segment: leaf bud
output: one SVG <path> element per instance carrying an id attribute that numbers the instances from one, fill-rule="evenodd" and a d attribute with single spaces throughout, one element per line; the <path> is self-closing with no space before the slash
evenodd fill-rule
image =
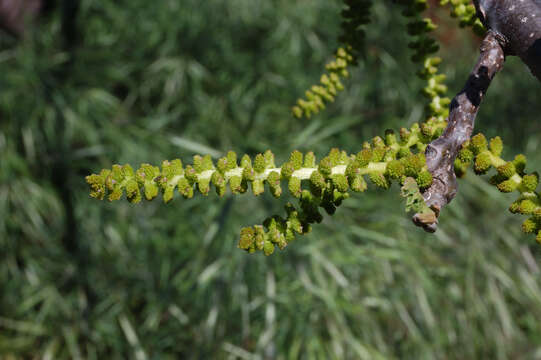
<path id="1" fill-rule="evenodd" d="M 289 163 L 291 163 L 293 166 L 295 170 L 300 170 L 298 169 L 302 168 L 303 162 L 303 157 L 302 153 L 297 150 L 296 150 L 291 153 Z"/>
<path id="2" fill-rule="evenodd" d="M 471 138 L 471 149 L 476 155 L 486 150 L 487 150 L 487 141 L 484 135 L 482 134 L 477 134 Z"/>
<path id="3" fill-rule="evenodd" d="M 269 256 L 274 253 L 274 249 L 275 247 L 273 243 L 267 240 L 267 241 L 264 242 L 264 245 L 263 250 L 266 256 Z"/>
<path id="4" fill-rule="evenodd" d="M 513 192 L 517 188 L 518 184 L 512 180 L 505 180 L 497 185 L 498 190 L 505 193 Z"/>
<path id="5" fill-rule="evenodd" d="M 254 242 L 255 238 L 255 232 L 253 228 L 251 227 L 245 227 L 241 229 L 239 242 L 238 247 L 245 250 L 252 252 L 256 251 L 255 250 Z"/>
<path id="6" fill-rule="evenodd" d="M 277 198 L 281 196 L 282 191 L 280 183 L 280 176 L 277 171 L 272 171 L 268 176 L 266 180 L 269 186 L 270 191 L 273 196 Z"/>
<path id="7" fill-rule="evenodd" d="M 297 105 L 292 107 L 292 112 L 295 117 L 299 119 L 302 118 L 303 112 L 301 107 Z"/>
<path id="8" fill-rule="evenodd" d="M 467 163 L 465 163 L 461 161 L 457 158 L 454 162 L 454 169 L 455 175 L 459 178 L 461 178 L 466 175 L 468 167 Z"/>
<path id="9" fill-rule="evenodd" d="M 308 152 L 304 157 L 304 162 L 303 166 L 307 168 L 315 168 L 316 166 L 316 158 L 314 153 L 312 152 Z"/>
<path id="10" fill-rule="evenodd" d="M 253 167 L 256 173 L 261 173 L 265 171 L 266 164 L 265 163 L 265 159 L 263 155 L 261 154 L 257 154 L 255 157 Z"/>
<path id="11" fill-rule="evenodd" d="M 229 170 L 229 163 L 227 158 L 225 157 L 223 157 L 219 159 L 216 164 L 217 169 L 220 173 L 225 174 L 226 171 Z"/>
<path id="12" fill-rule="evenodd" d="M 106 192 L 105 182 L 110 173 L 110 170 L 105 170 L 105 169 L 100 172 L 100 175 L 94 174 L 85 177 L 87 183 L 90 185 L 91 189 L 90 196 L 99 200 L 103 200 Z"/>
<path id="13" fill-rule="evenodd" d="M 187 165 L 189 166 L 186 166 L 184 177 L 187 179 L 192 183 L 194 183 L 198 181 L 197 171 L 191 165 Z"/>
<path id="14" fill-rule="evenodd" d="M 538 206 L 535 202 L 530 199 L 525 199 L 520 202 L 520 204 L 519 209 L 518 209 L 521 214 L 531 214 L 535 211 Z"/>
<path id="15" fill-rule="evenodd" d="M 331 176 L 331 179 L 334 186 L 338 191 L 343 192 L 347 192 L 349 185 L 346 176 L 342 174 L 336 174 Z"/>
<path id="16" fill-rule="evenodd" d="M 377 172 L 373 172 L 368 174 L 370 179 L 375 185 L 384 189 L 388 189 L 390 185 L 388 181 L 385 176 L 381 173 Z"/>
<path id="17" fill-rule="evenodd" d="M 491 158 L 490 153 L 486 152 L 478 153 L 478 154 L 475 159 L 474 166 L 474 170 L 476 174 L 483 174 L 487 172 L 490 168 L 492 166 L 492 162 Z"/>
<path id="18" fill-rule="evenodd" d="M 379 136 L 377 136 L 372 139 L 372 144 L 374 148 L 383 148 L 385 147 L 385 143 L 381 137 Z"/>
<path id="19" fill-rule="evenodd" d="M 538 186 L 539 180 L 537 172 L 532 174 L 523 176 L 522 181 L 522 185 L 526 191 L 530 192 L 534 192 Z"/>
<path id="20" fill-rule="evenodd" d="M 292 196 L 299 198 L 301 195 L 301 179 L 294 177 L 290 177 L 289 179 L 288 188 Z"/>
<path id="21" fill-rule="evenodd" d="M 500 156 L 503 150 L 503 144 L 502 140 L 499 136 L 495 136 L 497 137 L 491 139 L 489 147 L 491 152 L 494 156 Z"/>
<path id="22" fill-rule="evenodd" d="M 251 165 L 246 165 L 243 170 L 242 177 L 243 175 L 243 179 L 250 181 L 256 180 L 255 179 L 255 172 Z"/>
<path id="23" fill-rule="evenodd" d="M 319 172 L 326 177 L 330 176 L 332 172 L 332 163 L 330 158 L 328 157 L 324 157 L 320 162 L 318 168 Z"/>
<path id="24" fill-rule="evenodd" d="M 416 178 L 419 188 L 424 189 L 429 187 L 432 183 L 432 176 L 430 172 L 426 170 L 422 170 L 418 175 Z"/>
<path id="25" fill-rule="evenodd" d="M 237 167 L 237 154 L 233 151 L 228 151 L 227 156 L 226 154 L 227 160 L 227 170 L 231 170 Z"/>
<path id="26" fill-rule="evenodd" d="M 537 223 L 533 218 L 528 218 L 530 219 L 527 219 L 523 222 L 522 227 L 523 232 L 528 234 L 533 233 L 537 230 L 538 230 Z"/>
<path id="27" fill-rule="evenodd" d="M 158 194 L 159 189 L 157 185 L 153 182 L 148 182 L 144 184 L 145 190 L 145 196 L 146 200 L 151 200 L 157 196 Z"/>
<path id="28" fill-rule="evenodd" d="M 241 158 L 240 165 L 243 169 L 244 168 L 248 166 L 252 167 L 252 162 L 250 157 L 246 154 Z"/>
<path id="29" fill-rule="evenodd" d="M 515 173 L 516 175 L 516 170 L 514 165 L 512 162 L 508 162 L 503 165 L 497 167 L 497 171 L 502 177 L 507 179 L 511 178 Z"/>
<path id="30" fill-rule="evenodd" d="M 463 147 L 459 152 L 457 158 L 462 162 L 468 164 L 473 161 L 474 157 L 474 155 L 472 151 L 468 148 L 467 147 Z"/>
<path id="31" fill-rule="evenodd" d="M 391 160 L 387 165 L 385 174 L 391 178 L 392 179 L 399 179 L 405 175 L 405 168 L 402 162 L 398 160 Z"/>
<path id="32" fill-rule="evenodd" d="M 409 156 L 412 154 L 410 150 L 406 147 L 400 147 L 396 155 L 397 159 L 401 159 Z"/>
<path id="33" fill-rule="evenodd" d="M 268 150 L 264 152 L 265 167 L 268 168 L 276 168 L 275 161 L 275 157 L 273 153 L 269 150 Z"/>
<path id="34" fill-rule="evenodd" d="M 218 171 L 216 171 L 212 174 L 211 179 L 211 183 L 215 186 L 217 194 L 221 197 L 225 195 L 226 189 L 226 181 L 222 174 Z"/>
<path id="35" fill-rule="evenodd" d="M 359 167 L 363 168 L 365 167 L 369 164 L 373 157 L 372 150 L 368 149 L 362 149 L 356 156 L 355 161 Z"/>
<path id="36" fill-rule="evenodd" d="M 320 172 L 316 170 L 317 171 L 313 171 L 310 177 L 310 183 L 315 194 L 321 194 L 325 188 L 326 187 L 326 183 L 325 178 Z"/>
<path id="37" fill-rule="evenodd" d="M 197 184 L 198 188 L 198 189 L 202 195 L 207 196 L 209 192 L 210 188 L 210 179 L 206 178 L 202 179 L 200 179 Z"/>
<path id="38" fill-rule="evenodd" d="M 385 143 L 387 146 L 391 146 L 397 143 L 396 135 L 395 134 L 393 130 L 389 129 L 388 128 L 385 132 Z"/>
<path id="39" fill-rule="evenodd" d="M 519 174 L 523 174 L 526 166 L 526 159 L 525 155 L 521 154 L 517 154 L 519 155 L 516 155 L 513 161 L 513 163 L 515 166 L 516 170 Z"/>
<path id="40" fill-rule="evenodd" d="M 409 139 L 411 135 L 411 133 L 408 129 L 404 128 L 401 128 L 399 134 L 402 141 L 402 142 L 406 143 Z"/>
<path id="41" fill-rule="evenodd" d="M 170 202 L 173 198 L 174 194 L 174 186 L 168 186 L 164 188 L 163 197 L 163 201 L 166 203 Z"/>
<path id="42" fill-rule="evenodd" d="M 284 179 L 289 179 L 292 175 L 295 170 L 295 169 L 292 163 L 288 162 L 287 162 L 281 166 L 281 177 Z"/>
<path id="43" fill-rule="evenodd" d="M 263 180 L 259 179 L 254 179 L 251 183 L 252 187 L 252 191 L 255 196 L 258 196 L 264 192 L 264 184 Z"/>
<path id="44" fill-rule="evenodd" d="M 362 175 L 357 175 L 352 179 L 350 179 L 350 186 L 353 191 L 358 192 L 364 192 L 367 188 L 367 184 Z"/>
<path id="45" fill-rule="evenodd" d="M 520 207 L 521 203 L 520 199 L 516 201 L 515 201 L 510 205 L 509 210 L 511 213 L 516 214 L 521 212 Z"/>
<path id="46" fill-rule="evenodd" d="M 342 192 L 336 189 L 334 189 L 333 194 L 333 201 L 335 205 L 337 207 L 341 205 L 342 201 L 348 199 L 350 196 L 348 192 Z"/>
<path id="47" fill-rule="evenodd" d="M 327 157 L 330 161 L 332 167 L 336 166 L 340 164 L 341 158 L 340 150 L 336 148 L 332 148 L 330 151 L 328 156 Z"/>
<path id="48" fill-rule="evenodd" d="M 244 193 L 246 191 L 245 187 L 244 190 L 242 185 L 243 181 L 243 178 L 239 176 L 232 176 L 229 180 L 229 185 L 232 192 L 234 194 Z"/>
<path id="49" fill-rule="evenodd" d="M 141 200 L 141 195 L 140 190 L 138 184 L 135 179 L 131 179 L 127 181 L 126 186 L 126 191 L 127 199 L 132 203 L 139 203 Z"/>
<path id="50" fill-rule="evenodd" d="M 410 154 L 410 155 L 406 157 L 401 159 L 404 165 L 405 171 L 405 175 L 410 177 L 414 177 L 415 178 L 425 165 L 426 164 L 420 160 L 422 159 L 418 156 L 413 154 Z"/>
<path id="51" fill-rule="evenodd" d="M 386 151 L 387 150 L 383 147 L 377 147 L 372 150 L 372 157 L 371 161 L 374 162 L 381 162 L 384 158 Z"/>
<path id="52" fill-rule="evenodd" d="M 181 178 L 178 182 L 177 186 L 178 188 L 179 193 L 185 198 L 192 198 L 194 194 L 194 192 L 193 185 L 185 178 Z"/>

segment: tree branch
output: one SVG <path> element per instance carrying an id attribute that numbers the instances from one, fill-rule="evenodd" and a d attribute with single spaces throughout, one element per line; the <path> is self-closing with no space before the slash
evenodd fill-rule
<path id="1" fill-rule="evenodd" d="M 457 94 L 451 103 L 448 124 L 443 134 L 427 146 L 425 154 L 428 168 L 433 177 L 433 184 L 422 194 L 426 202 L 439 216 L 440 209 L 449 203 L 454 197 L 457 191 L 456 178 L 454 170 L 454 162 L 462 144 L 470 138 L 473 130 L 475 118 L 482 100 L 494 76 L 502 69 L 505 58 L 504 50 L 500 44 L 499 35 L 490 30 L 483 40 L 480 49 L 480 56 L 463 90 Z M 415 225 L 422 226 L 426 231 L 433 232 L 437 229 L 437 220 L 428 219 L 416 213 L 413 218 Z"/>
<path id="2" fill-rule="evenodd" d="M 517 55 L 527 65 L 534 76 L 541 81 L 541 2 L 538 0 L 474 0 L 474 4 L 477 10 L 477 14 L 487 29 L 491 30 L 499 35 L 499 39 L 504 49 L 506 55 Z"/>

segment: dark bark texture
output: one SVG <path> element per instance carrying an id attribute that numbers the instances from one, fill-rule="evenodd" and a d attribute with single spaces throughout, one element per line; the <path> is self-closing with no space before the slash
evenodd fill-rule
<path id="1" fill-rule="evenodd" d="M 494 32 L 498 34 L 501 44 L 504 49 L 505 55 L 514 55 L 519 56 L 530 69 L 533 74 L 541 81 L 541 0 L 478 0 L 473 2 L 475 2 L 479 16 L 486 27 Z"/>
<path id="2" fill-rule="evenodd" d="M 457 190 L 456 177 L 454 171 L 454 162 L 462 144 L 470 139 L 474 126 L 475 118 L 482 100 L 493 78 L 502 68 L 506 56 L 511 55 L 519 56 L 537 79 L 541 81 L 541 0 L 474 0 L 478 15 L 488 31 L 481 45 L 479 58 L 462 91 L 457 94 L 451 103 L 447 127 L 440 137 L 427 146 L 426 153 L 427 165 L 434 179 L 432 186 L 423 193 L 426 202 L 438 215 L 441 209 L 453 199 Z M 413 218 L 414 223 L 423 227 L 426 231 L 433 232 L 437 230 L 437 221 L 428 221 L 416 213 Z"/>

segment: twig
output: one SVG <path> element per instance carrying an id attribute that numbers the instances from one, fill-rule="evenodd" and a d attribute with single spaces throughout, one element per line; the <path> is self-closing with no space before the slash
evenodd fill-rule
<path id="1" fill-rule="evenodd" d="M 454 197 L 457 191 L 456 178 L 454 171 L 454 162 L 462 144 L 470 138 L 473 130 L 475 118 L 482 100 L 494 76 L 502 69 L 505 58 L 503 49 L 495 32 L 489 31 L 483 40 L 480 49 L 480 54 L 478 61 L 470 75 L 464 89 L 451 101 L 448 124 L 443 134 L 427 146 L 426 152 L 427 166 L 433 177 L 433 184 L 422 194 L 426 202 L 438 216 L 441 208 L 449 203 Z M 418 213 L 413 216 L 413 220 L 416 225 L 421 226 L 428 232 L 434 232 L 437 227 L 437 220 L 424 217 Z"/>
<path id="2" fill-rule="evenodd" d="M 437 139 L 427 146 L 426 153 L 427 165 L 434 178 L 432 186 L 424 192 L 423 196 L 428 205 L 433 209 L 438 217 L 441 209 L 453 199 L 457 191 L 456 178 L 454 171 L 454 162 L 462 144 L 471 137 L 474 125 L 475 118 L 482 100 L 493 78 L 502 68 L 506 55 L 517 55 L 528 66 L 533 75 L 541 81 L 541 3 L 537 0 L 497 0 L 473 0 L 478 16 L 489 31 L 485 37 L 480 48 L 480 56 L 464 88 L 451 102 L 448 125 L 441 137 Z M 418 226 L 422 226 L 426 231 L 433 232 L 437 230 L 437 219 L 433 221 L 416 213 L 412 219 Z"/>

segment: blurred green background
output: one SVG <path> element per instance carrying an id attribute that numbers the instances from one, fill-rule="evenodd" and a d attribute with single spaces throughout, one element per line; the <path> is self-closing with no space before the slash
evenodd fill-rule
<path id="1" fill-rule="evenodd" d="M 176 158 L 189 162 L 194 153 L 220 155 L 229 150 L 252 155 L 270 148 L 282 162 L 294 148 L 324 156 L 333 146 L 356 153 L 365 139 L 423 120 L 422 82 L 414 75 L 418 68 L 411 62 L 401 10 L 389 2 L 375 2 L 364 53 L 339 99 L 322 114 L 310 120 L 292 119 L 290 107 L 319 76 L 338 43 L 341 0 L 258 0 L 82 0 L 77 18 L 78 36 L 73 48 L 65 49 L 58 10 L 45 15 L 21 41 L 0 34 L 0 358 L 89 359 L 488 359 L 541 359 L 541 248 L 532 237 L 520 234 L 521 218 L 506 211 L 515 196 L 502 194 L 471 173 L 461 182 L 458 196 L 442 214 L 439 232 L 430 236 L 411 224 L 395 187 L 385 193 L 372 188 L 350 199 L 311 233 L 270 257 L 247 254 L 236 248 L 240 227 L 260 223 L 266 216 L 281 212 L 286 199 L 253 196 L 177 198 L 167 206 L 158 200 L 134 206 L 126 202 L 108 203 L 91 199 L 83 177 L 115 163 L 138 165 Z M 477 130 L 504 138 L 508 158 L 521 151 L 529 157 L 528 170 L 541 170 L 541 155 L 536 151 L 541 139 L 541 87 L 517 59 L 510 58 L 492 85 L 477 121 Z M 445 10 L 431 13 L 441 26 L 438 32 L 451 96 L 461 88 L 477 56 L 477 41 L 468 30 L 460 30 Z"/>

